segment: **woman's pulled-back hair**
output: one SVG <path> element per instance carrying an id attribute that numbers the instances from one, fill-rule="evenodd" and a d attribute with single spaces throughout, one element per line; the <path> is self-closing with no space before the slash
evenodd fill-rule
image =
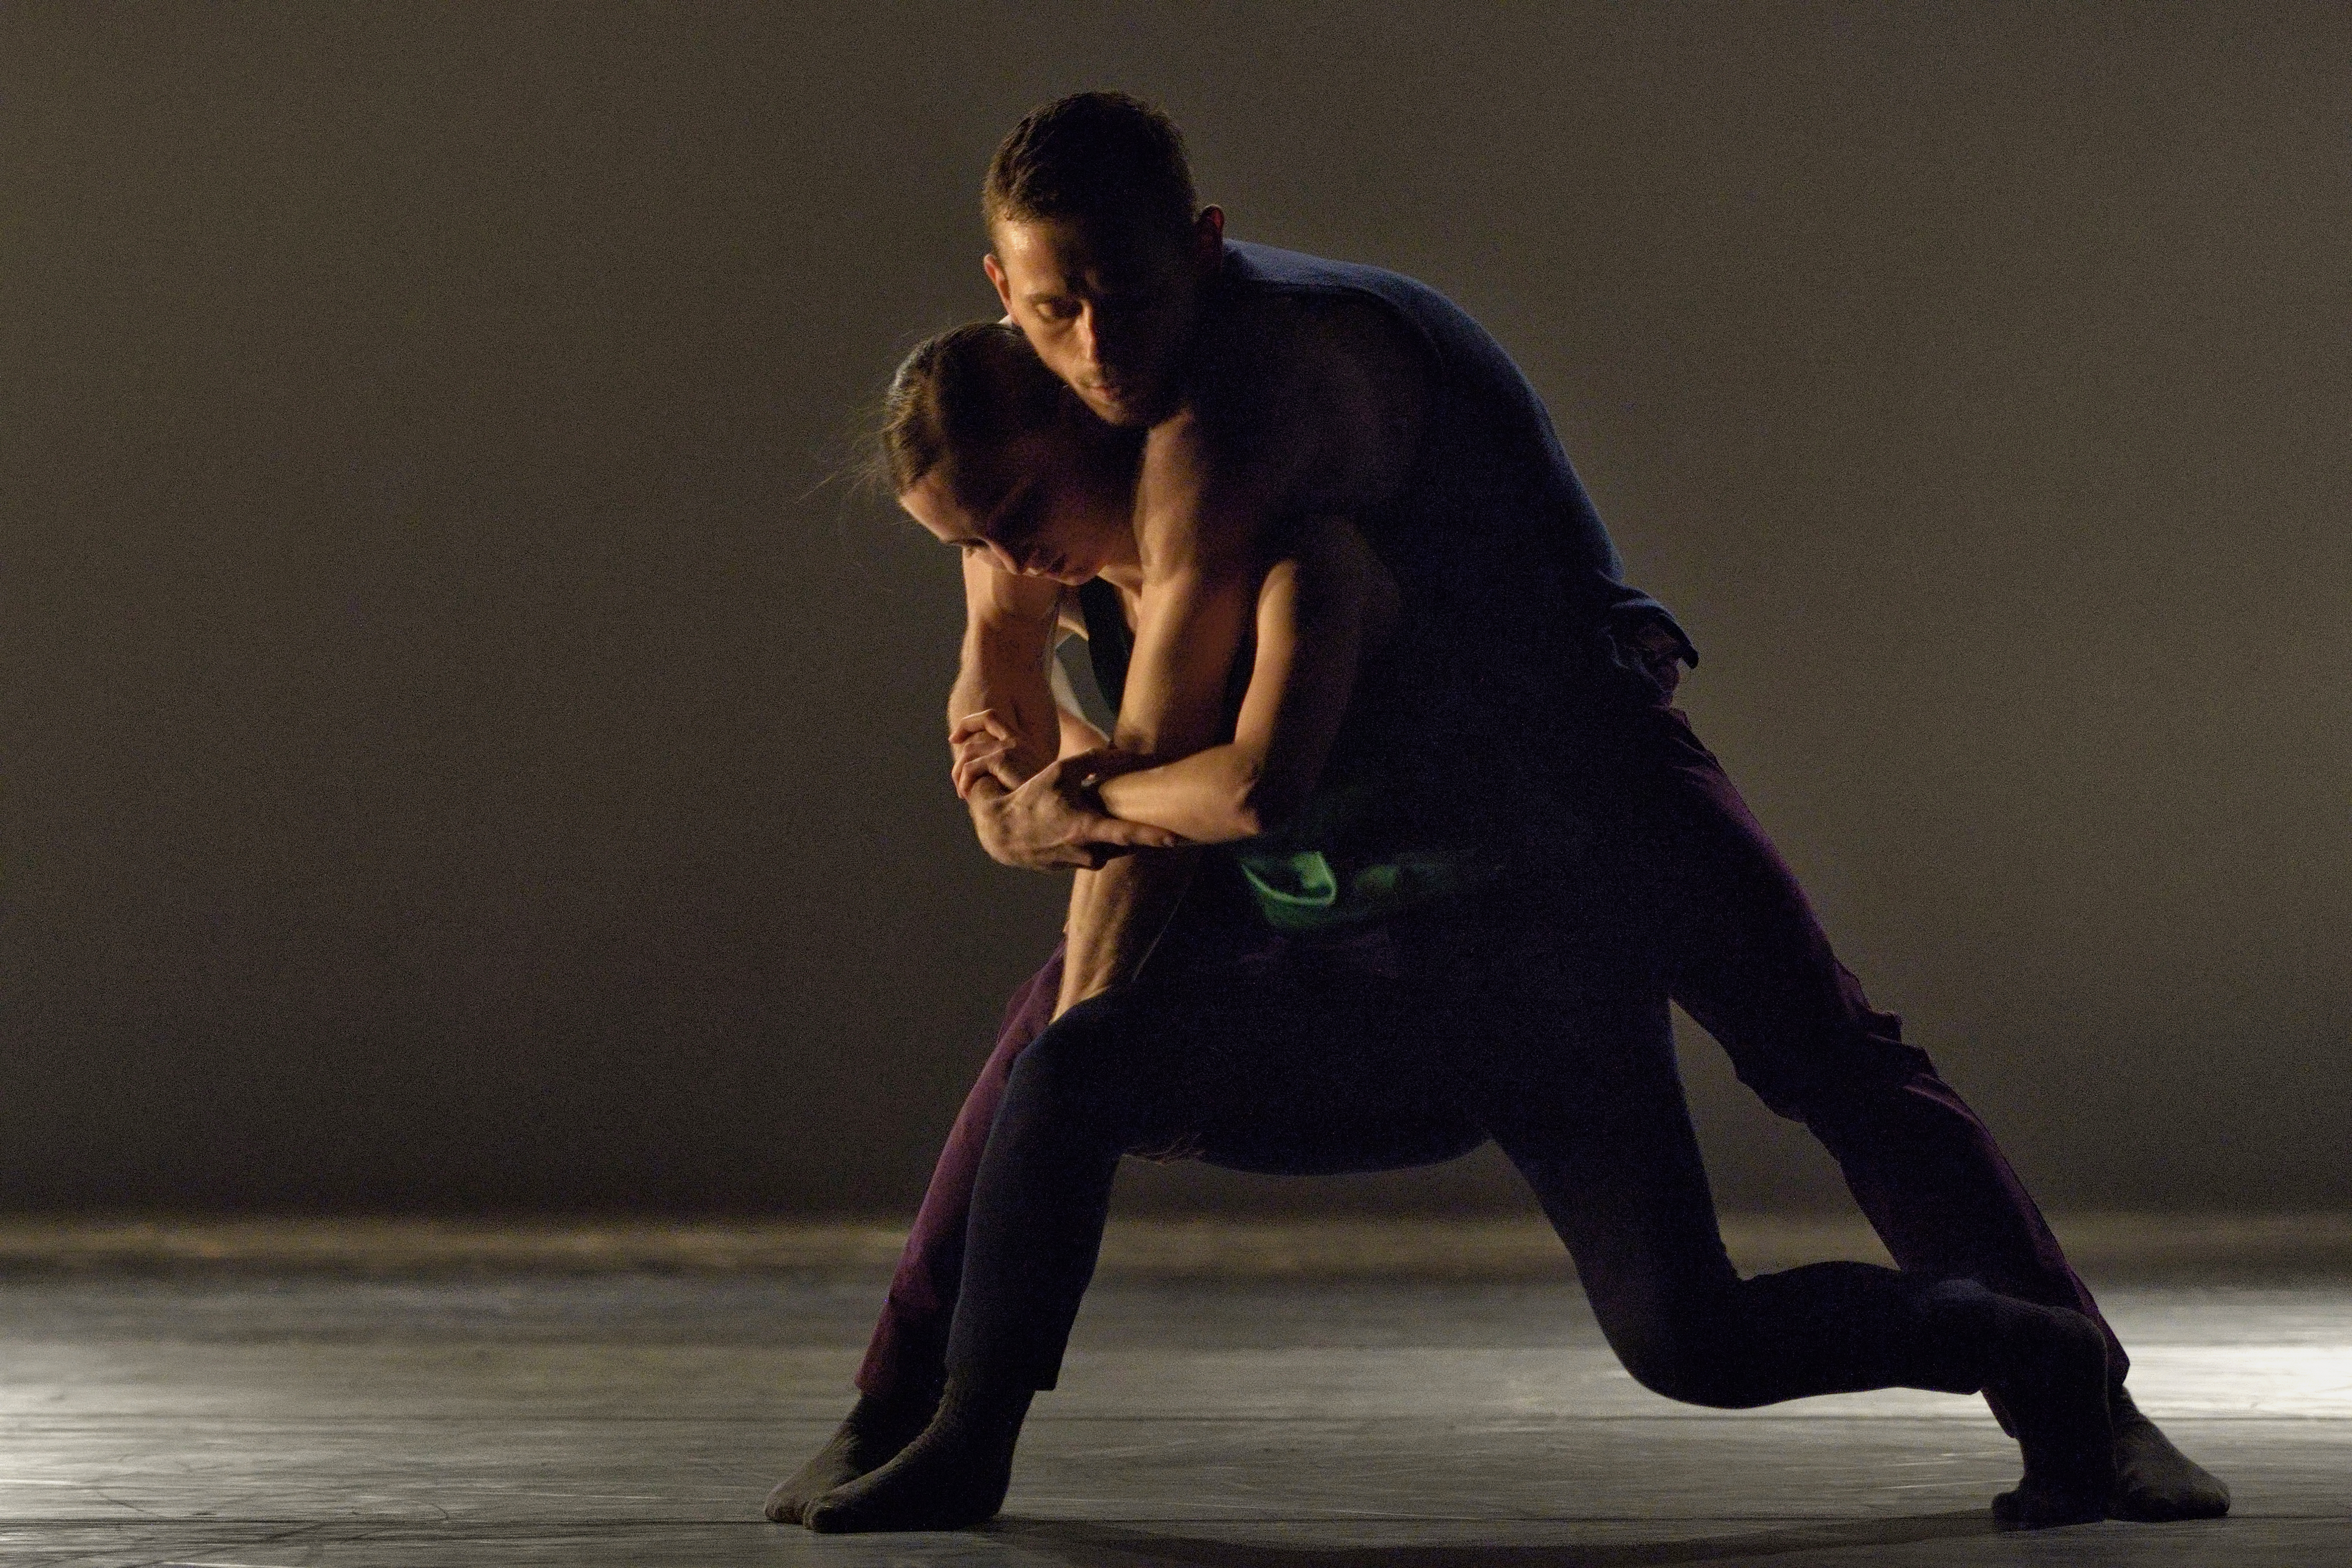
<path id="1" fill-rule="evenodd" d="M 1059 416 L 1063 387 L 1013 326 L 986 321 L 950 329 L 919 344 L 898 367 L 885 396 L 880 435 L 883 466 L 893 494 L 903 495 L 935 469 L 942 468 L 951 488 L 974 464 L 1021 435 L 1047 427 Z"/>

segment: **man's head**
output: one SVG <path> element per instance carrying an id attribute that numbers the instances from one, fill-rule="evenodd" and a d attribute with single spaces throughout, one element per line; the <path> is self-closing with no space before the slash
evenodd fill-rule
<path id="1" fill-rule="evenodd" d="M 1098 416 L 1116 426 L 1147 426 L 1163 416 L 1173 402 L 1205 290 L 1222 258 L 1223 214 L 1213 206 L 1198 209 L 1180 131 L 1164 113 L 1123 93 L 1092 92 L 1066 97 L 1029 113 L 996 149 L 983 185 L 982 203 L 992 247 L 983 264 L 1007 313 L 1048 367 Z"/>

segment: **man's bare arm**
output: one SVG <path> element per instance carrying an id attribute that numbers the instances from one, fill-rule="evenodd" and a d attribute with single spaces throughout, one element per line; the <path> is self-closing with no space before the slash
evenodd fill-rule
<path id="1" fill-rule="evenodd" d="M 1097 796 L 1113 815 L 1172 829 L 1199 844 L 1247 838 L 1282 825 L 1316 787 L 1352 699 L 1364 649 L 1389 636 L 1400 609 L 1397 585 L 1355 529 L 1340 519 L 1316 519 L 1296 531 L 1297 552 L 1273 563 L 1256 594 L 1255 653 L 1232 738 L 1171 763 L 1119 772 L 1101 783 Z"/>
<path id="2" fill-rule="evenodd" d="M 1113 742 L 1119 752 L 1158 761 L 1181 760 L 1229 738 L 1224 696 L 1255 613 L 1259 539 L 1269 521 L 1262 492 L 1219 469 L 1203 431 L 1190 415 L 1179 415 L 1148 437 L 1139 487 L 1137 529 L 1145 577 L 1137 609 L 1136 642 Z M 1133 977 L 1189 886 L 1196 867 L 1197 850 L 1133 855 L 1078 879 L 1068 914 L 1062 1011 Z"/>
<path id="3" fill-rule="evenodd" d="M 1234 738 L 1225 708 L 1226 688 L 1248 635 L 1271 538 L 1282 521 L 1309 510 L 1349 512 L 1378 505 L 1399 481 L 1418 437 L 1423 370 L 1412 351 L 1378 313 L 1344 313 L 1329 321 L 1299 321 L 1276 332 L 1279 370 L 1247 388 L 1248 410 L 1215 429 L 1191 405 L 1152 428 L 1146 441 L 1137 495 L 1137 539 L 1144 570 L 1135 646 L 1115 739 L 1117 749 L 1158 763 L 1175 763 Z M 1064 1006 L 1130 977 L 1191 879 L 1192 853 L 1140 855 L 1106 868 L 1072 904 Z M 1239 449 L 1231 433 L 1246 429 L 1248 450 Z"/>
<path id="4" fill-rule="evenodd" d="M 1197 417 L 1183 412 L 1153 430 L 1147 441 L 1138 489 L 1137 531 L 1145 578 L 1138 599 L 1136 637 L 1114 740 L 1122 752 L 1164 761 L 1183 757 L 1226 738 L 1225 695 L 1251 624 L 1274 499 L 1257 478 L 1223 460 Z"/>
<path id="5" fill-rule="evenodd" d="M 1144 571 L 1137 642 L 1116 741 L 1119 748 L 1170 762 L 1226 739 L 1223 688 L 1251 618 L 1260 576 L 1303 518 L 1370 515 L 1391 498 L 1406 478 L 1425 414 L 1427 368 L 1419 348 L 1377 307 L 1347 303 L 1276 311 L 1244 332 L 1264 364 L 1227 367 L 1214 420 L 1193 403 L 1153 428 L 1147 437 L 1137 490 L 1137 536 Z"/>

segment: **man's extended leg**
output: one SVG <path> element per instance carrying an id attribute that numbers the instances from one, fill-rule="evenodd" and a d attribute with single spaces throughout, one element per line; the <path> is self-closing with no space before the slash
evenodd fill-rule
<path id="1" fill-rule="evenodd" d="M 1918 1047 L 1903 1042 L 1899 1018 L 1872 1007 L 1856 978 L 1838 962 L 1800 886 L 1722 768 L 1676 710 L 1654 707 L 1632 714 L 1618 748 L 1628 767 L 1606 861 L 1657 952 L 1670 993 L 1727 1050 L 1739 1077 L 1777 1112 L 1806 1123 L 1836 1160 L 1863 1210 L 1903 1268 L 1937 1277 L 1972 1279 L 2004 1295 L 2079 1311 L 2099 1322 L 2109 1342 L 2122 1478 L 2118 1512 L 2138 1519 L 2201 1518 L 2227 1510 L 2227 1488 L 2176 1451 L 2120 1390 L 2129 1362 L 2025 1187 L 1982 1122 Z"/>
<path id="2" fill-rule="evenodd" d="M 961 1273 L 974 1179 L 1014 1060 L 1051 1022 L 1062 976 L 1062 950 L 1058 945 L 1044 967 L 1015 991 L 1004 1012 L 995 1047 L 982 1067 L 947 1138 L 908 1236 L 856 1383 L 861 1396 L 829 1442 L 769 1494 L 764 1513 L 779 1522 L 801 1522 L 808 1506 L 829 1491 L 887 1463 L 930 1423 L 944 1379 L 947 1343 Z"/>
<path id="3" fill-rule="evenodd" d="M 1742 1279 L 1726 1255 L 1676 1069 L 1664 991 L 1622 955 L 1588 914 L 1549 926 L 1534 920 L 1490 931 L 1465 948 L 1462 963 L 1487 974 L 1472 994 L 1486 1000 L 1451 1046 L 1467 1103 L 1527 1178 L 1571 1254 L 1603 1332 L 1635 1379 L 1667 1397 L 1718 1407 L 1747 1407 L 1822 1394 L 1897 1386 L 2000 1394 L 2016 1416 L 2027 1479 L 1994 1504 L 2002 1519 L 2027 1526 L 2078 1522 L 2104 1515 L 2114 1474 L 2105 1336 L 2084 1315 L 2002 1297 L 1974 1284 L 1854 1263 L 1822 1263 Z"/>

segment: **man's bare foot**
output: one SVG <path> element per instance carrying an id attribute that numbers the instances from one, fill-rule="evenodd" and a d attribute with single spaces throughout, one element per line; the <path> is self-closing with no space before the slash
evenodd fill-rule
<path id="1" fill-rule="evenodd" d="M 892 1403 L 862 1394 L 832 1438 L 794 1473 L 772 1489 L 763 1507 L 766 1518 L 781 1523 L 802 1523 L 810 1506 L 828 1492 L 877 1469 L 890 1461 L 929 1424 L 936 1404 L 930 1399 Z"/>
<path id="2" fill-rule="evenodd" d="M 2018 1487 L 1995 1498 L 1992 1512 L 2003 1525 L 2016 1529 L 2036 1529 L 2094 1521 L 2106 1517 L 2116 1486 L 2116 1438 L 2111 1412 L 2105 1333 L 2088 1317 L 2068 1310 L 1994 1297 L 1987 1386 L 2010 1412 L 2024 1458 L 2024 1473 Z"/>
<path id="3" fill-rule="evenodd" d="M 952 1384 L 930 1426 L 886 1465 L 824 1495 L 803 1513 L 803 1523 L 818 1533 L 953 1530 L 982 1523 L 998 1513 L 1008 1489 L 1014 1447 L 1033 1394 L 1027 1390 L 961 1391 Z"/>
<path id="4" fill-rule="evenodd" d="M 2117 1482 L 2110 1510 L 2112 1517 L 2137 1521 L 2158 1522 L 2221 1517 L 2228 1512 L 2231 1500 L 2227 1485 L 2182 1454 L 2137 1406 L 2128 1393 L 2117 1386 L 2112 1396 Z"/>

